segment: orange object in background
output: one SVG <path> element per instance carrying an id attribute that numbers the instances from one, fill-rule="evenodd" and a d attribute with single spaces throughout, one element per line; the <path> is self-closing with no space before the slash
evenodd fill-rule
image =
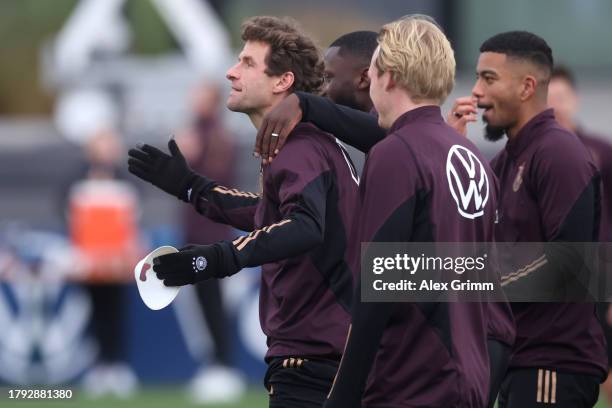
<path id="1" fill-rule="evenodd" d="M 137 197 L 132 187 L 123 181 L 115 180 L 93 180 L 78 182 L 70 191 L 68 213 L 70 236 L 73 244 L 82 262 L 77 266 L 79 279 L 100 283 L 121 282 L 127 281 L 133 278 L 133 268 L 141 254 L 138 242 L 139 234 L 137 224 L 138 214 Z"/>

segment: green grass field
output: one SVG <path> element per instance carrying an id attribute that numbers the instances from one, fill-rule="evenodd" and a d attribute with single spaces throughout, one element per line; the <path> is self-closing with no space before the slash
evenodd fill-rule
<path id="1" fill-rule="evenodd" d="M 107 408 L 171 408 L 194 407 L 217 408 L 262 408 L 267 407 L 268 398 L 265 392 L 253 389 L 238 403 L 217 405 L 198 405 L 190 401 L 183 388 L 175 387 L 159 387 L 155 388 L 146 388 L 133 398 L 124 400 L 113 398 L 89 399 L 76 392 L 75 396 L 72 400 L 66 401 L 18 401 L 12 402 L 5 400 L 6 396 L 0 400 L 0 407 L 5 408 Z M 600 401 L 595 408 L 608 408 L 601 398 Z"/>

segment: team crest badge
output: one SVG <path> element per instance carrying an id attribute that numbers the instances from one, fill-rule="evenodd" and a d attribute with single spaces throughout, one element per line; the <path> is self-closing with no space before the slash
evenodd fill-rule
<path id="1" fill-rule="evenodd" d="M 205 270 L 207 266 L 207 262 L 206 258 L 202 256 L 198 256 L 196 259 L 194 256 L 192 263 L 193 267 L 196 272 L 199 272 Z"/>

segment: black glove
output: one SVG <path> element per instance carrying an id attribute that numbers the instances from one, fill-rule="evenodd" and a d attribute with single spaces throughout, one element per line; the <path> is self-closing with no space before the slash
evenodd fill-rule
<path id="1" fill-rule="evenodd" d="M 163 280 L 166 286 L 181 286 L 189 284 L 193 284 L 211 278 L 222 278 L 236 273 L 239 269 L 234 262 L 232 256 L 224 256 L 223 242 L 210 245 L 191 245 L 181 248 L 179 252 L 165 255 L 154 258 L 153 263 L 153 269 L 159 279 Z"/>
<path id="2" fill-rule="evenodd" d="M 144 144 L 129 150 L 128 168 L 131 173 L 140 178 L 152 184 L 166 192 L 186 202 L 190 202 L 190 190 L 197 179 L 204 179 L 191 170 L 173 138 L 168 142 L 168 146 L 171 156 L 148 144 Z"/>

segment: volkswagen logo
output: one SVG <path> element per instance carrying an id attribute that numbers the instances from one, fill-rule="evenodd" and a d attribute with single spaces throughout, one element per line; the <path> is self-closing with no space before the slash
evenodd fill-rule
<path id="1" fill-rule="evenodd" d="M 484 213 L 484 209 L 489 197 L 489 181 L 484 166 L 478 158 L 472 151 L 461 145 L 455 145 L 450 148 L 447 156 L 446 169 L 450 192 L 456 203 L 459 214 L 465 218 L 472 219 L 482 216 Z"/>

